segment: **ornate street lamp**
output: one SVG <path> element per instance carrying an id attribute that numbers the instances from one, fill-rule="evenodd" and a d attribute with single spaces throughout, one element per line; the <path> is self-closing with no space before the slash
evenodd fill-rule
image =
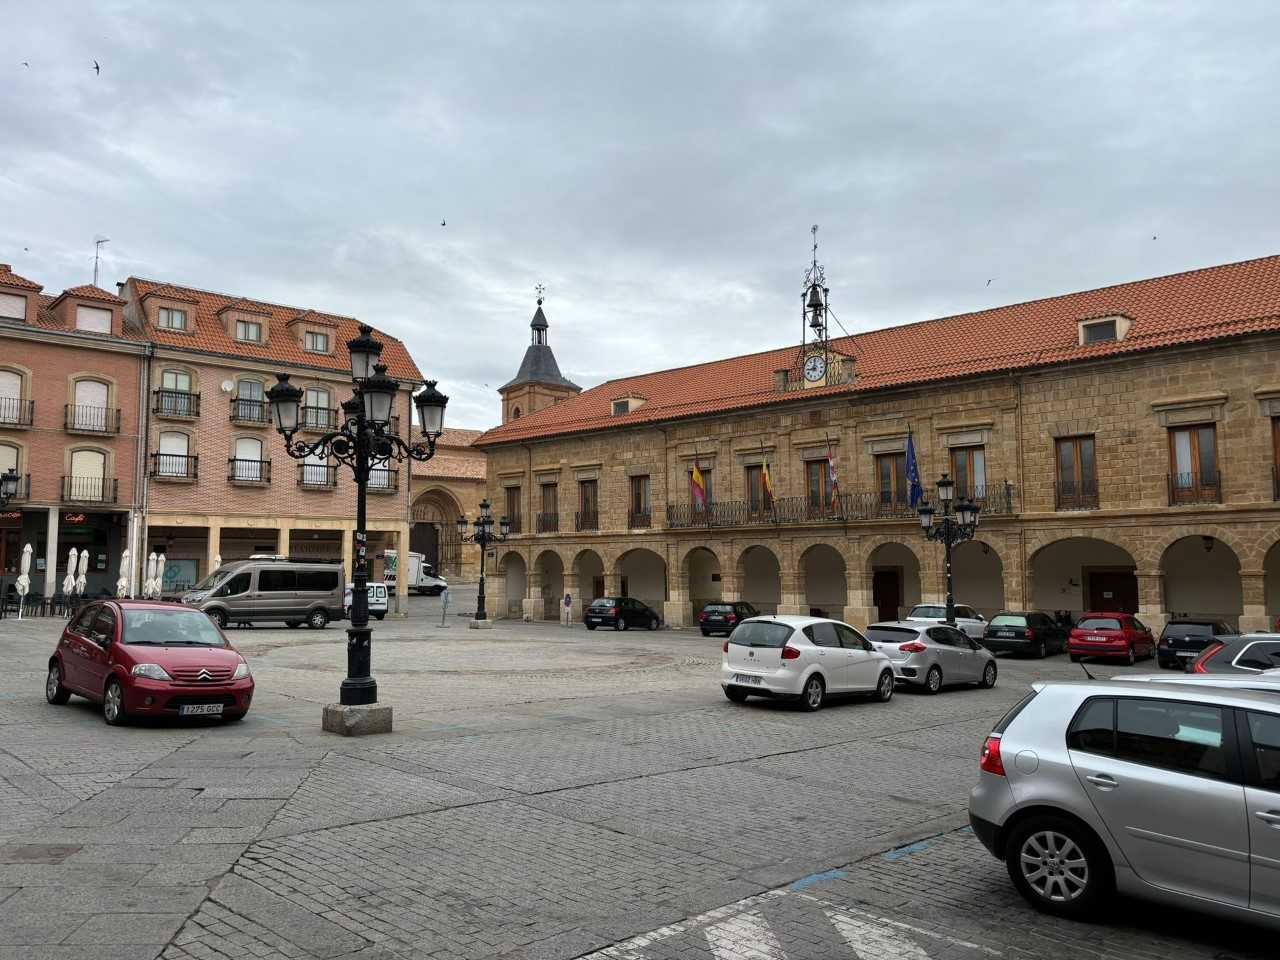
<path id="1" fill-rule="evenodd" d="M 6 472 L 0 475 L 0 507 L 4 506 L 17 495 L 20 481 L 19 476 L 15 468 L 9 468 Z"/>
<path id="2" fill-rule="evenodd" d="M 483 623 L 488 620 L 485 604 L 485 559 L 488 548 L 492 543 L 505 541 L 510 533 L 510 519 L 504 515 L 498 522 L 500 533 L 493 533 L 494 520 L 491 514 L 491 506 L 487 498 L 480 502 L 480 514 L 473 523 L 474 533 L 468 537 L 467 532 L 468 521 L 464 515 L 456 520 L 460 541 L 477 544 L 481 549 L 481 555 L 477 606 L 474 618 L 475 623 Z"/>
<path id="3" fill-rule="evenodd" d="M 386 374 L 386 367 L 378 362 L 384 346 L 371 336 L 373 328 L 361 324 L 359 336 L 348 342 L 354 395 L 342 405 L 343 421 L 332 431 L 311 442 L 296 438 L 303 391 L 289 382 L 289 374 L 277 373 L 277 383 L 266 394 L 277 431 L 284 437 L 288 456 L 301 461 L 313 457 L 334 458 L 352 469 L 357 487 L 353 582 L 348 640 L 347 675 L 340 688 L 340 703 L 349 706 L 377 703 L 377 683 L 371 675 L 371 631 L 368 618 L 368 579 L 366 513 L 367 487 L 373 462 L 395 461 L 428 461 L 436 454 L 436 443 L 443 430 L 443 414 L 448 398 L 437 391 L 433 380 L 414 398 L 424 439 L 412 444 L 391 431 L 392 411 L 400 382 Z"/>
<path id="4" fill-rule="evenodd" d="M 955 627 L 955 610 L 952 563 L 952 550 L 954 546 L 973 539 L 976 534 L 981 506 L 969 498 L 964 498 L 956 505 L 954 516 L 952 510 L 956 483 L 945 472 L 937 483 L 937 497 L 942 506 L 942 513 L 935 526 L 935 510 L 926 499 L 917 509 L 922 531 L 928 541 L 943 543 L 945 552 L 946 592 L 946 623 Z"/>

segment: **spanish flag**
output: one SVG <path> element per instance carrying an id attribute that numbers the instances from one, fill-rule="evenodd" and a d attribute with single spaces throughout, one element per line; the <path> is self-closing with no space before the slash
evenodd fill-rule
<path id="1" fill-rule="evenodd" d="M 775 496 L 767 459 L 762 459 L 762 479 L 763 503 L 766 509 L 770 508 L 774 502 Z"/>
<path id="2" fill-rule="evenodd" d="M 695 510 L 702 511 L 706 509 L 707 503 L 707 496 L 705 479 L 702 473 L 697 457 L 695 455 L 695 462 L 691 474 L 691 499 Z"/>

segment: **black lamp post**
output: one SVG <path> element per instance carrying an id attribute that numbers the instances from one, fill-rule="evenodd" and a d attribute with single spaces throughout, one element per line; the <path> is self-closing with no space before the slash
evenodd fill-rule
<path id="1" fill-rule="evenodd" d="M 413 398 L 425 441 L 411 444 L 391 431 L 392 410 L 400 382 L 386 374 L 386 367 L 378 361 L 384 346 L 371 336 L 372 328 L 361 324 L 359 336 L 348 342 L 354 395 L 342 405 L 342 424 L 313 442 L 296 439 L 303 391 L 289 382 L 289 374 L 277 373 L 278 383 L 267 392 L 276 429 L 285 439 L 287 455 L 300 460 L 315 456 L 332 457 L 351 468 L 357 484 L 357 509 L 354 549 L 353 585 L 348 642 L 347 676 L 340 686 L 340 704 L 363 705 L 377 703 L 377 683 L 371 675 L 371 632 L 368 619 L 368 582 L 366 512 L 367 487 L 372 465 L 392 459 L 426 461 L 434 456 L 437 441 L 443 430 L 443 417 L 448 398 L 435 389 L 435 381 L 429 381 Z"/>
<path id="2" fill-rule="evenodd" d="M 473 620 L 480 622 L 487 620 L 487 613 L 485 603 L 485 559 L 488 548 L 492 543 L 505 541 L 510 533 L 510 519 L 504 515 L 499 521 L 499 533 L 493 533 L 494 520 L 491 514 L 491 506 L 487 498 L 480 502 L 480 514 L 473 523 L 474 533 L 468 537 L 466 533 L 468 522 L 465 516 L 460 516 L 456 522 L 461 542 L 474 543 L 481 547 L 480 571 L 476 612 Z"/>
<path id="3" fill-rule="evenodd" d="M 937 483 L 937 497 L 942 506 L 942 514 L 935 526 L 935 510 L 926 499 L 917 509 L 922 530 L 927 540 L 944 543 L 945 553 L 946 587 L 946 623 L 955 626 L 955 611 L 952 563 L 952 550 L 954 546 L 973 539 L 979 522 L 980 506 L 970 498 L 963 498 L 955 507 L 954 516 L 952 510 L 956 484 L 944 473 Z"/>
<path id="4" fill-rule="evenodd" d="M 18 493 L 20 478 L 15 468 L 10 468 L 0 476 L 0 507 L 7 505 Z"/>

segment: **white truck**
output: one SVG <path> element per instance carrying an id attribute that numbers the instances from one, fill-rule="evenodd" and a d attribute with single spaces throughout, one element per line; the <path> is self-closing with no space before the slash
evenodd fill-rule
<path id="1" fill-rule="evenodd" d="M 407 556 L 408 560 L 406 573 L 409 592 L 433 596 L 438 595 L 446 589 L 448 584 L 445 578 L 436 575 L 431 565 L 425 561 L 424 555 L 410 551 Z M 384 581 L 393 593 L 399 573 L 399 563 L 396 549 L 384 550 Z"/>

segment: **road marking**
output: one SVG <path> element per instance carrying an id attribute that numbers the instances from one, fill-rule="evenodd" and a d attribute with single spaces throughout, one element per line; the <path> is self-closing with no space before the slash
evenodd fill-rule
<path id="1" fill-rule="evenodd" d="M 929 955 L 917 944 L 890 927 L 870 922 L 836 911 L 826 909 L 825 913 L 841 935 L 861 960 L 929 960 Z"/>
<path id="2" fill-rule="evenodd" d="M 714 956 L 719 960 L 787 960 L 786 955 L 768 923 L 761 914 L 749 911 L 706 928 L 704 933 Z"/>
<path id="3" fill-rule="evenodd" d="M 1004 953 L 995 949 L 890 918 L 838 904 L 808 894 L 800 894 L 799 896 L 825 908 L 829 917 L 832 913 L 855 914 L 875 924 L 885 925 L 909 931 L 916 934 L 953 945 L 981 952 L 991 957 L 1002 957 Z"/>

